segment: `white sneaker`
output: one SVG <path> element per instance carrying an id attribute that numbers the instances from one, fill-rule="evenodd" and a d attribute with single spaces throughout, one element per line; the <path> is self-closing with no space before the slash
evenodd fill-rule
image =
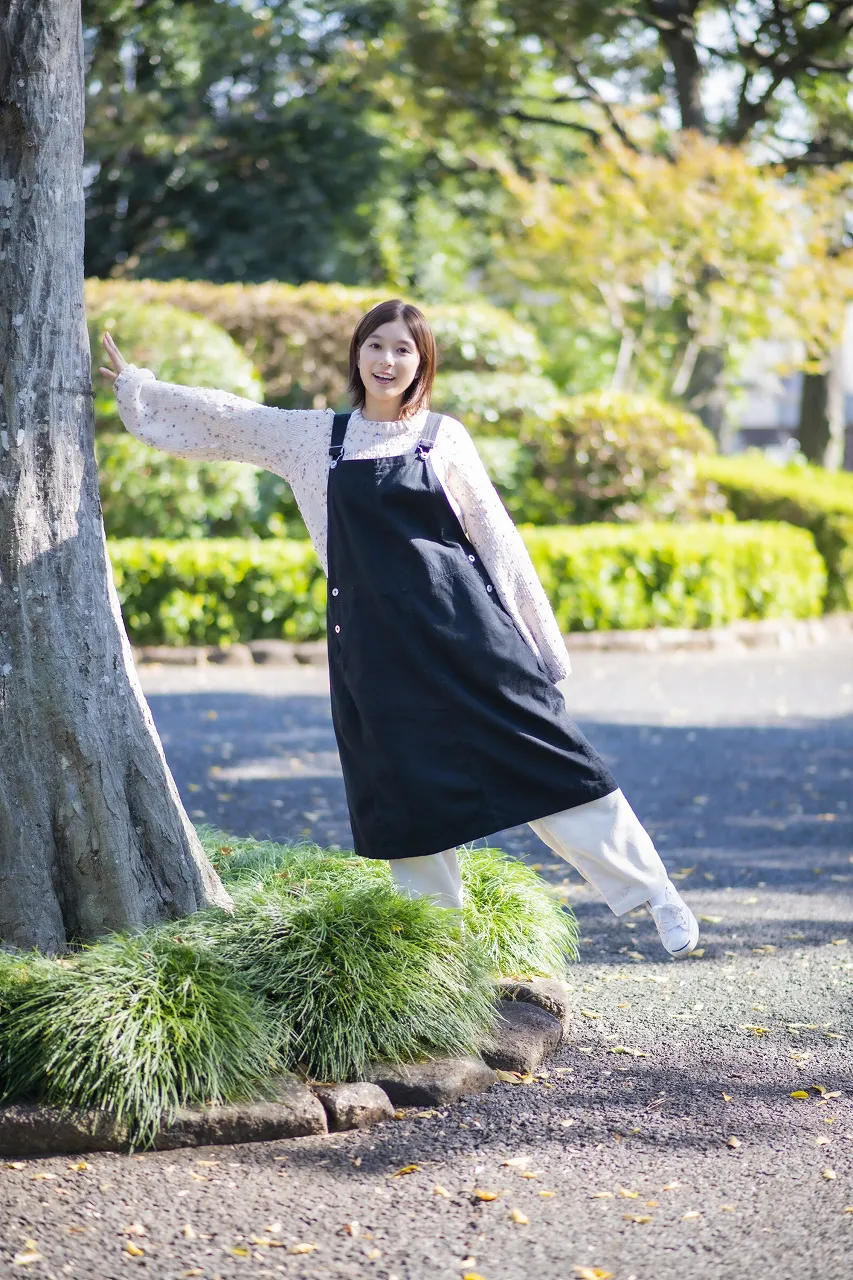
<path id="1" fill-rule="evenodd" d="M 675 958 L 687 957 L 696 947 L 699 939 L 699 925 L 693 913 L 682 898 L 671 881 L 667 881 L 664 889 L 646 904 L 652 916 L 664 948 Z"/>

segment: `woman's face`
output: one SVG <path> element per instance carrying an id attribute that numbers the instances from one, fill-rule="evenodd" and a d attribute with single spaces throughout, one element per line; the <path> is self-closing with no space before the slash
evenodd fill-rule
<path id="1" fill-rule="evenodd" d="M 383 405 L 389 405 L 396 401 L 401 402 L 404 394 L 416 377 L 420 362 L 420 358 L 411 332 L 401 319 L 384 323 L 367 337 L 359 352 L 359 372 L 365 388 L 367 406 L 372 402 Z"/>

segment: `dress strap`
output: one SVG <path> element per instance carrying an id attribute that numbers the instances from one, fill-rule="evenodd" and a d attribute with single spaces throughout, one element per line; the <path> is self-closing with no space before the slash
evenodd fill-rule
<path id="1" fill-rule="evenodd" d="M 332 460 L 330 466 L 335 467 L 342 458 L 344 450 L 343 442 L 349 421 L 352 413 L 337 413 L 334 415 L 329 453 Z"/>
<path id="2" fill-rule="evenodd" d="M 434 445 L 443 416 L 437 413 L 430 412 L 427 417 L 425 425 L 416 449 L 416 453 L 419 459 L 425 459 Z"/>

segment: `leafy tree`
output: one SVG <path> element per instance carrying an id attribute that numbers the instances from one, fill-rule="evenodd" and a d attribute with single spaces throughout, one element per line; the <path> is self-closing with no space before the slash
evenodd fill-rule
<path id="1" fill-rule="evenodd" d="M 212 280 L 362 280 L 382 271 L 371 239 L 372 205 L 381 170 L 382 139 L 370 133 L 362 119 L 371 93 L 357 78 L 358 58 L 341 59 L 334 13 L 278 0 L 83 0 L 87 77 L 87 274 L 204 278 Z M 370 32 L 354 10 L 349 19 L 365 37 Z"/>

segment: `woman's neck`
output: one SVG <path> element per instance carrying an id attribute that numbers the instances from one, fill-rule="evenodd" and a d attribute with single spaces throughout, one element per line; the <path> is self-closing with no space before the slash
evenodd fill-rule
<path id="1" fill-rule="evenodd" d="M 376 401 L 367 393 L 364 405 L 361 410 L 362 417 L 368 421 L 381 422 L 391 422 L 400 420 L 404 415 L 402 397 L 396 401 L 391 402 L 385 401 Z"/>

